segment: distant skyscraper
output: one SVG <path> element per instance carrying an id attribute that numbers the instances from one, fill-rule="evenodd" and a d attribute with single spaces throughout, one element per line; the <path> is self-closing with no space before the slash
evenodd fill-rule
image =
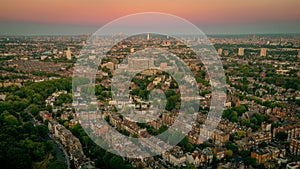
<path id="1" fill-rule="evenodd" d="M 238 56 L 244 56 L 244 48 L 239 48 L 238 51 Z"/>
<path id="2" fill-rule="evenodd" d="M 267 56 L 267 48 L 261 48 L 260 55 L 261 56 Z"/>
<path id="3" fill-rule="evenodd" d="M 224 49 L 220 48 L 218 50 L 218 55 L 222 55 L 223 50 Z"/>
<path id="4" fill-rule="evenodd" d="M 40 57 L 41 60 L 44 60 L 49 56 L 43 55 L 41 56 Z"/>
<path id="5" fill-rule="evenodd" d="M 147 36 L 147 40 L 150 40 L 150 34 L 148 32 Z"/>
<path id="6" fill-rule="evenodd" d="M 135 51 L 134 47 L 133 49 L 132 47 L 130 50 L 131 53 L 134 53 Z"/>
<path id="7" fill-rule="evenodd" d="M 114 63 L 112 62 L 108 62 L 103 64 L 102 63 L 101 67 L 105 67 L 111 70 L 112 72 L 114 69 Z"/>
<path id="8" fill-rule="evenodd" d="M 66 58 L 69 60 L 73 59 L 72 58 L 70 48 L 68 46 L 68 50 L 65 51 L 66 55 Z"/>
<path id="9" fill-rule="evenodd" d="M 56 54 L 58 53 L 58 50 L 57 49 L 53 49 L 53 52 L 51 53 Z"/>

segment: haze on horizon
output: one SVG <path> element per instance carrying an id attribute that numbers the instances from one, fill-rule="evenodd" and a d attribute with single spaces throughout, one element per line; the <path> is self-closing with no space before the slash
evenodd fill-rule
<path id="1" fill-rule="evenodd" d="M 227 0 L 226 2 L 222 0 L 188 0 L 190 1 L 176 0 L 171 1 L 161 0 L 144 1 L 134 0 L 87 0 L 83 1 L 77 0 L 45 0 L 41 1 L 35 0 L 1 0 L 0 5 L 0 35 L 59 35 L 86 34 L 94 32 L 103 25 L 120 17 L 131 14 L 145 12 L 160 12 L 172 14 L 186 19 L 196 25 L 206 34 L 251 34 L 268 33 L 272 34 L 281 33 L 300 33 L 300 12 L 299 8 L 300 4 L 300 0 L 278 0 L 274 1 L 264 0 L 251 0 L 246 1 L 234 0 Z"/>

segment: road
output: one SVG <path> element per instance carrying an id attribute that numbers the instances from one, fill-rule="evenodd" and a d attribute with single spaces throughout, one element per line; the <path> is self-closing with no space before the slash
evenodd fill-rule
<path id="1" fill-rule="evenodd" d="M 48 133 L 48 137 L 54 141 L 55 145 L 54 144 L 54 149 L 56 153 L 56 157 L 58 160 L 63 162 L 67 164 L 68 168 L 69 169 L 70 169 L 70 160 L 68 154 L 64 148 L 62 144 L 55 140 L 55 138 L 49 134 Z"/>
<path id="2" fill-rule="evenodd" d="M 57 160 L 58 160 L 67 164 L 68 168 L 69 169 L 70 169 L 70 160 L 68 154 L 62 145 L 52 136 L 48 133 L 47 137 L 44 139 L 48 140 L 52 139 L 55 144 L 54 143 L 53 147 L 56 153 L 56 156 Z M 41 123 L 34 118 L 31 113 L 27 112 L 27 114 L 31 117 L 30 120 L 33 124 L 35 126 L 41 125 Z"/>

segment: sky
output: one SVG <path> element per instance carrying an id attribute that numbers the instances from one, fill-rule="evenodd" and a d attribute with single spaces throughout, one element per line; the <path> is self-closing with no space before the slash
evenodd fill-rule
<path id="1" fill-rule="evenodd" d="M 274 33 L 300 33 L 300 0 L 201 0 L 112 0 L 0 0 L 0 35 L 21 34 L 19 35 L 50 34 L 79 34 L 92 33 L 102 26 L 120 17 L 135 13 L 148 12 L 160 12 L 172 14 L 183 18 L 189 21 L 201 29 L 204 33 L 211 34 L 241 34 Z"/>

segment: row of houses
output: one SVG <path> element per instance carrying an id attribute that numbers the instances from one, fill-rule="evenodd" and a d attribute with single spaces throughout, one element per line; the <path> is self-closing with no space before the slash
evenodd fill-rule
<path id="1" fill-rule="evenodd" d="M 71 132 L 62 125 L 53 120 L 48 123 L 48 128 L 51 134 L 53 134 L 55 138 L 57 138 L 61 143 L 68 151 L 70 158 L 70 159 L 74 161 L 74 164 L 76 168 L 94 168 L 94 162 L 85 156 L 83 151 L 82 146 L 78 138 L 74 136 Z"/>
<path id="2" fill-rule="evenodd" d="M 191 153 L 184 153 L 179 146 L 176 146 L 171 149 L 172 150 L 166 151 L 162 154 L 163 160 L 164 160 L 170 163 L 175 166 L 186 166 L 187 164 L 191 164 L 195 166 L 196 167 L 200 167 L 209 166 L 213 161 L 214 156 L 219 160 L 225 157 L 226 153 L 226 149 L 221 147 L 215 148 L 208 147 L 201 150 L 197 148 Z"/>
<path id="3" fill-rule="evenodd" d="M 287 140 L 289 141 L 295 138 L 296 138 L 300 137 L 300 123 L 293 125 L 288 124 L 290 125 L 287 125 L 279 127 L 273 129 L 273 134 L 272 132 L 273 137 L 275 137 L 277 133 L 282 132 L 286 133 L 287 135 Z"/>
<path id="4" fill-rule="evenodd" d="M 262 164 L 268 161 L 276 159 L 278 160 L 278 162 L 286 163 L 287 161 L 284 157 L 286 153 L 286 149 L 284 148 L 279 148 L 271 146 L 267 146 L 267 147 L 261 149 L 257 149 L 251 152 L 251 157 L 256 159 L 257 164 Z"/>

